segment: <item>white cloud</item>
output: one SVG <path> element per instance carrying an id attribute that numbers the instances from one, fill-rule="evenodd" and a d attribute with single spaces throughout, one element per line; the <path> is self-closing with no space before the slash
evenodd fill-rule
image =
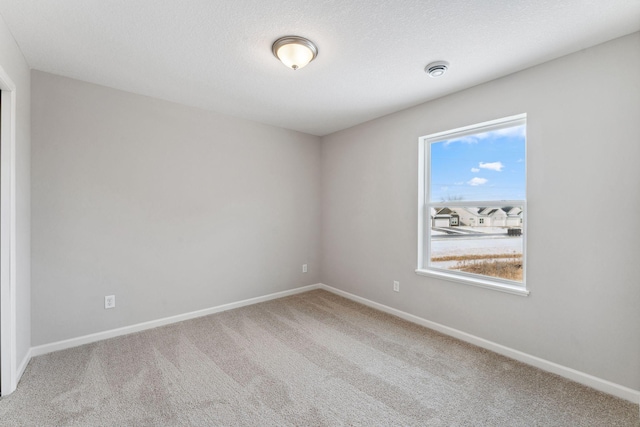
<path id="1" fill-rule="evenodd" d="M 464 182 L 460 181 L 462 182 L 455 182 L 454 185 L 459 186 L 464 185 Z"/>
<path id="2" fill-rule="evenodd" d="M 476 177 L 475 177 L 466 183 L 472 186 L 479 186 L 484 184 L 488 182 L 488 180 L 484 178 Z"/>
<path id="3" fill-rule="evenodd" d="M 475 168 L 471 168 L 471 172 L 476 173 L 480 172 L 480 170 L 481 169 L 477 168 L 473 167 Z"/>
<path id="4" fill-rule="evenodd" d="M 463 137 L 446 140 L 444 143 L 445 147 L 453 143 L 475 144 L 479 143 L 478 137 L 477 139 L 475 135 L 471 135 L 469 136 L 465 136 Z"/>
<path id="5" fill-rule="evenodd" d="M 505 167 L 502 163 L 498 161 L 498 162 L 487 163 L 481 162 L 479 163 L 479 167 L 484 169 L 488 169 L 500 172 Z"/>
<path id="6" fill-rule="evenodd" d="M 485 139 L 489 137 L 503 136 L 518 137 L 525 137 L 526 129 L 526 125 L 521 125 L 519 126 L 511 127 L 495 130 L 473 135 L 481 139 Z"/>
<path id="7" fill-rule="evenodd" d="M 526 126 L 524 125 L 519 125 L 521 126 L 517 126 L 498 130 L 498 131 L 495 132 L 500 135 L 507 136 L 512 136 L 525 137 L 526 135 Z"/>
<path id="8" fill-rule="evenodd" d="M 524 125 L 505 128 L 459 137 L 446 140 L 443 141 L 445 146 L 447 146 L 453 143 L 476 144 L 483 140 L 501 137 L 509 137 L 524 138 L 526 133 L 526 126 Z"/>

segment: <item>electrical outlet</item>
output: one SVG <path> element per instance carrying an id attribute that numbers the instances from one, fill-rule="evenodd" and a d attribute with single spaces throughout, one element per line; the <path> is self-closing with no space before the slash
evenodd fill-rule
<path id="1" fill-rule="evenodd" d="M 394 281 L 393 284 L 393 289 L 395 292 L 399 292 L 400 290 L 400 286 L 399 281 Z"/>
<path id="2" fill-rule="evenodd" d="M 308 268 L 307 264 L 303 264 L 302 267 L 302 271 L 303 273 L 307 273 L 308 269 Z"/>
<path id="3" fill-rule="evenodd" d="M 115 308 L 115 295 L 111 295 L 109 296 L 105 296 L 105 301 L 104 299 L 105 305 L 105 309 Z"/>

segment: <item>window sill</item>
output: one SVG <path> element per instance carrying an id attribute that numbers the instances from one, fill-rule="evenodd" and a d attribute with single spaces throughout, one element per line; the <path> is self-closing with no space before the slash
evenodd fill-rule
<path id="1" fill-rule="evenodd" d="M 531 293 L 523 287 L 495 282 L 478 278 L 464 277 L 444 272 L 439 272 L 431 270 L 415 269 L 416 274 L 424 276 L 432 277 L 464 284 L 493 290 L 517 295 L 522 296 L 527 296 Z"/>

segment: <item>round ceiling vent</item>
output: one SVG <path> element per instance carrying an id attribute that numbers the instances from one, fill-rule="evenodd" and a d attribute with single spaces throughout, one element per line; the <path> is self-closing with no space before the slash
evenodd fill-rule
<path id="1" fill-rule="evenodd" d="M 440 77 L 445 74 L 449 67 L 449 63 L 445 61 L 439 61 L 428 64 L 425 68 L 425 72 L 431 77 L 436 78 Z"/>

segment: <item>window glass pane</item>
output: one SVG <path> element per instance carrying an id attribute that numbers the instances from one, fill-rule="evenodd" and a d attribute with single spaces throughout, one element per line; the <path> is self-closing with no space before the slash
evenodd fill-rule
<path id="1" fill-rule="evenodd" d="M 492 201 L 509 200 L 525 200 L 525 125 L 518 125 L 429 143 L 429 169 L 430 173 L 429 190 L 429 201 L 434 202 L 486 200 Z"/>
<path id="2" fill-rule="evenodd" d="M 496 289 L 505 289 L 505 284 L 525 288 L 526 240 L 525 232 L 526 196 L 526 114 L 513 116 L 428 135 L 420 139 L 421 165 L 419 239 L 418 273 L 432 273 L 436 276 L 487 287 L 495 285 Z"/>
<path id="3" fill-rule="evenodd" d="M 523 254 L 524 206 L 457 206 L 455 207 L 431 207 L 429 217 L 430 247 L 427 253 L 427 265 L 432 268 L 470 273 L 521 282 L 523 281 Z"/>

